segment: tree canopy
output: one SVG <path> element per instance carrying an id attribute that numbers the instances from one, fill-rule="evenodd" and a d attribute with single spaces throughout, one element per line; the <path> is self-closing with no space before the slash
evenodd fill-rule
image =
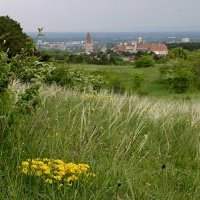
<path id="1" fill-rule="evenodd" d="M 7 16 L 0 16 L 0 49 L 8 53 L 9 56 L 17 55 L 16 54 L 21 52 L 23 50 L 21 49 L 29 48 L 33 46 L 33 43 L 31 39 L 24 33 L 23 34 L 23 30 L 18 22 L 14 20 Z"/>

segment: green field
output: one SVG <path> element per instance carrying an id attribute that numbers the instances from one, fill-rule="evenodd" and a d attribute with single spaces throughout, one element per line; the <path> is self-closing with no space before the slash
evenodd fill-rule
<path id="1" fill-rule="evenodd" d="M 132 94 L 136 93 L 140 95 L 145 95 L 162 98 L 168 98 L 172 99 L 183 98 L 187 98 L 188 96 L 191 98 L 199 98 L 199 92 L 197 91 L 190 90 L 183 94 L 177 94 L 170 90 L 165 86 L 159 82 L 160 78 L 160 69 L 161 65 L 157 64 L 155 66 L 146 68 L 135 68 L 133 64 L 133 66 L 119 66 L 103 65 L 99 65 L 77 64 L 68 64 L 54 63 L 56 67 L 61 66 L 63 66 L 70 69 L 84 71 L 89 73 L 98 74 L 102 75 L 105 79 L 106 80 L 110 82 L 110 87 L 116 83 L 121 85 L 124 89 L 125 93 L 129 93 L 130 92 Z M 140 75 L 143 79 L 139 92 L 134 89 L 134 79 L 135 75 Z"/>
<path id="2" fill-rule="evenodd" d="M 1 136 L 2 140 L 0 148 L 1 155 L 0 170 L 0 199 L 25 200 L 45 199 L 62 200 L 66 199 L 71 200 L 151 200 L 192 200 L 200 198 L 200 176 L 199 172 L 200 164 L 199 140 L 200 120 L 199 116 L 200 106 L 198 102 L 187 102 L 179 100 L 160 100 L 156 98 L 120 95 L 116 95 L 102 92 L 97 95 L 81 93 L 53 86 L 49 87 L 44 86 L 41 90 L 42 106 L 34 113 L 30 115 L 16 114 L 14 121 L 6 128 L 10 122 L 6 120 L 1 124 L 3 132 Z M 60 190 L 56 184 L 45 184 L 40 177 L 26 177 L 20 173 L 19 166 L 24 159 L 44 158 L 60 159 L 66 162 L 85 163 L 89 164 L 96 176 L 87 182 L 81 181 L 71 186 L 64 185 Z M 11 89 L 19 92 L 19 86 L 15 85 Z"/>
<path id="3" fill-rule="evenodd" d="M 159 65 L 153 67 L 136 69 L 134 66 L 114 66 L 98 65 L 71 64 L 65 66 L 70 68 L 73 69 L 81 70 L 92 73 L 100 74 L 106 78 L 106 80 L 117 81 L 119 81 L 124 88 L 126 88 L 127 91 L 132 89 L 134 84 L 134 75 L 141 75 L 144 79 L 142 90 L 151 94 L 155 95 L 159 94 L 163 95 L 168 91 L 163 91 L 163 88 L 157 81 L 159 77 Z M 162 87 L 162 91 L 161 90 Z"/>

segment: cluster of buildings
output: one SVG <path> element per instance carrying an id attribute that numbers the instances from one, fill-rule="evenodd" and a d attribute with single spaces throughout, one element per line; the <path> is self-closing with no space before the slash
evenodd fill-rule
<path id="1" fill-rule="evenodd" d="M 60 42 L 49 42 L 45 41 L 39 40 L 37 42 L 37 46 L 39 49 L 52 50 L 57 50 L 66 51 L 64 50 L 71 51 L 78 51 L 82 48 L 83 48 L 84 41 L 76 41 Z"/>
<path id="2" fill-rule="evenodd" d="M 85 52 L 86 54 L 90 54 L 94 52 L 95 51 L 94 42 L 92 38 L 90 33 L 87 33 L 86 36 L 85 41 L 77 41 L 59 42 L 50 42 L 39 40 L 37 42 L 37 46 L 39 49 L 54 50 L 59 50 L 64 51 L 66 50 L 71 51 L 75 51 L 77 50 L 81 52 Z"/>
<path id="3" fill-rule="evenodd" d="M 139 37 L 137 41 L 129 42 L 123 42 L 116 45 L 111 49 L 113 52 L 124 55 L 125 53 L 134 54 L 140 52 L 153 53 L 158 56 L 165 56 L 168 54 L 168 50 L 167 46 L 163 43 L 153 43 L 145 42 L 142 37 Z M 43 42 L 42 40 L 38 40 L 37 43 L 38 48 L 43 49 L 65 50 L 71 51 L 74 52 L 85 52 L 86 54 L 90 54 L 96 51 L 97 50 L 97 46 L 94 42 L 90 33 L 86 33 L 85 41 L 79 41 L 59 42 Z M 98 49 L 101 51 L 106 52 L 106 47 Z"/>
<path id="4" fill-rule="evenodd" d="M 121 54 L 127 53 L 134 54 L 140 52 L 153 53 L 158 56 L 166 56 L 168 53 L 168 47 L 163 43 L 148 43 L 144 41 L 142 37 L 139 37 L 137 41 L 129 42 L 125 42 L 118 44 L 111 49 L 116 53 Z M 94 44 L 90 33 L 87 33 L 84 45 L 85 53 L 89 54 L 93 52 L 94 52 Z"/>
<path id="5" fill-rule="evenodd" d="M 66 50 L 66 47 L 64 42 L 43 42 L 42 40 L 38 40 L 37 45 L 39 49 L 48 49 L 46 50 L 50 49 L 59 50 L 64 50 L 62 51 Z"/>
<path id="6" fill-rule="evenodd" d="M 125 53 L 129 53 L 132 54 L 140 52 L 153 53 L 158 56 L 166 56 L 168 53 L 168 47 L 163 43 L 148 43 L 144 41 L 140 36 L 138 39 L 138 41 L 131 42 L 127 42 L 121 43 L 115 46 L 112 50 L 117 53 L 121 54 Z"/>

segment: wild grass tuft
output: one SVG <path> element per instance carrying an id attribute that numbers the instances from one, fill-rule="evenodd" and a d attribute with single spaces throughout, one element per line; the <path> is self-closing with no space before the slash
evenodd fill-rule
<path id="1" fill-rule="evenodd" d="M 41 105 L 35 112 L 28 115 L 19 115 L 16 120 L 9 124 L 9 131 L 3 132 L 8 129 L 2 129 L 0 151 L 0 199 L 26 199 L 33 200 L 37 199 L 100 200 L 114 199 L 141 200 L 166 199 L 170 200 L 179 199 L 200 199 L 200 189 L 199 185 L 200 179 L 200 142 L 199 138 L 200 124 L 200 103 L 187 101 L 159 100 L 154 98 L 111 94 L 104 92 L 97 94 L 89 94 L 66 90 L 54 86 L 48 87 L 44 85 L 40 92 L 41 100 Z M 91 167 L 96 176 L 92 181 L 57 191 L 53 186 L 48 186 L 33 179 L 24 179 L 17 168 L 23 160 L 41 158 L 60 159 L 67 162 L 82 163 L 88 163 Z"/>

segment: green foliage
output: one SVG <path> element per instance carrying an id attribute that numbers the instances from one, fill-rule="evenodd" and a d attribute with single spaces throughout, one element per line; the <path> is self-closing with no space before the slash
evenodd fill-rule
<path id="1" fill-rule="evenodd" d="M 51 56 L 49 52 L 47 51 L 43 51 L 39 52 L 39 58 L 40 56 L 39 61 L 44 62 L 52 61 L 51 60 Z"/>
<path id="2" fill-rule="evenodd" d="M 43 61 L 48 61 L 52 60 L 57 61 L 63 61 L 68 63 L 77 64 L 83 64 L 83 63 L 87 64 L 106 65 L 116 65 L 125 64 L 125 63 L 120 56 L 112 52 L 99 52 L 88 55 L 86 54 L 72 54 L 65 51 L 62 51 L 51 50 L 47 51 L 41 51 L 40 54 L 40 60 Z"/>
<path id="3" fill-rule="evenodd" d="M 188 52 L 182 48 L 175 48 L 171 50 L 170 49 L 168 57 L 171 59 L 187 59 L 188 55 Z"/>
<path id="4" fill-rule="evenodd" d="M 160 69 L 161 75 L 161 79 L 167 86 L 168 87 L 173 90 L 177 93 L 184 93 L 188 90 L 193 87 L 195 87 L 194 83 L 195 77 L 192 66 L 191 67 L 190 63 L 180 61 L 176 62 L 172 62 L 169 64 L 161 67 Z"/>
<path id="5" fill-rule="evenodd" d="M 72 63 L 76 64 L 81 63 L 85 63 L 86 62 L 86 58 L 89 56 L 82 54 L 78 55 L 80 54 L 70 54 L 67 59 L 67 63 Z"/>
<path id="6" fill-rule="evenodd" d="M 16 111 L 23 114 L 29 113 L 29 114 L 34 112 L 41 103 L 41 100 L 39 94 L 40 85 L 38 84 L 33 84 L 23 92 L 23 93 L 19 95 L 16 105 Z"/>
<path id="7" fill-rule="evenodd" d="M 144 79 L 143 75 L 139 74 L 135 74 L 134 77 L 133 86 L 134 90 L 140 91 L 138 90 L 140 90 L 143 83 L 144 83 Z"/>
<path id="8" fill-rule="evenodd" d="M 57 67 L 47 75 L 46 80 L 47 83 L 52 84 L 50 83 L 55 83 L 59 85 L 64 86 L 71 88 L 76 88 L 82 90 L 100 90 L 105 85 L 105 81 L 104 81 L 102 76 L 98 75 L 96 76 L 91 74 L 85 73 L 82 71 L 73 71 L 64 66 L 59 66 L 61 67 Z"/>
<path id="9" fill-rule="evenodd" d="M 44 62 L 49 61 L 64 61 L 68 62 L 69 58 L 69 53 L 67 51 L 57 50 L 41 50 L 39 53 L 40 61 Z"/>
<path id="10" fill-rule="evenodd" d="M 150 67 L 154 66 L 155 63 L 153 58 L 151 57 L 153 56 L 143 56 L 141 57 L 137 60 L 135 62 L 135 67 L 138 68 L 143 68 Z"/>
<path id="11" fill-rule="evenodd" d="M 7 132 L 7 130 L 9 126 L 9 119 L 13 108 L 14 102 L 14 98 L 11 92 L 7 91 L 3 91 L 5 92 L 0 92 L 0 145 Z"/>
<path id="12" fill-rule="evenodd" d="M 30 115 L 20 115 L 20 122 L 11 124 L 7 140 L 0 140 L 1 161 L 0 166 L 1 175 L 0 184 L 1 191 L 0 199 L 24 199 L 33 200 L 38 199 L 67 200 L 99 200 L 116 199 L 131 200 L 135 199 L 142 200 L 156 199 L 191 200 L 200 199 L 200 191 L 199 184 L 200 180 L 199 171 L 199 133 L 200 132 L 198 102 L 173 101 L 148 98 L 140 98 L 136 96 L 116 95 L 101 93 L 94 95 L 67 91 L 55 87 L 51 88 L 45 87 L 43 103 L 37 111 Z M 44 158 L 61 159 L 67 162 L 82 163 L 88 163 L 96 176 L 90 181 L 81 181 L 71 187 L 63 187 L 59 190 L 53 185 L 46 184 L 33 177 L 29 178 L 21 175 L 18 167 L 24 159 Z"/>
<path id="13" fill-rule="evenodd" d="M 19 23 L 15 21 L 7 16 L 1 16 L 0 19 L 0 50 L 2 50 L 8 53 L 9 56 L 17 55 L 16 54 L 21 52 L 23 49 L 27 49 L 31 51 L 33 50 L 33 43 L 31 39 L 24 33 Z"/>
<path id="14" fill-rule="evenodd" d="M 8 59 L 6 54 L 2 52 L 0 52 L 0 93 L 5 91 L 6 90 L 8 86 L 9 80 L 10 67 L 9 64 L 7 64 Z"/>
<path id="15" fill-rule="evenodd" d="M 176 43 L 168 44 L 168 48 L 172 49 L 177 48 L 181 48 L 191 51 L 199 50 L 200 48 L 200 42 L 191 42 L 189 43 Z"/>
<path id="16" fill-rule="evenodd" d="M 86 60 L 85 58 L 86 63 L 90 64 L 105 65 L 116 65 L 123 64 L 123 60 L 117 55 L 116 54 L 111 52 L 110 53 L 106 53 L 100 52 L 99 53 L 88 55 L 86 55 Z"/>
<path id="17" fill-rule="evenodd" d="M 115 76 L 112 77 L 111 76 L 108 82 L 108 89 L 113 91 L 115 93 L 122 93 L 120 94 L 125 93 L 126 89 L 123 85 L 121 81 Z"/>
<path id="18" fill-rule="evenodd" d="M 43 62 L 38 61 L 38 58 L 36 57 L 24 56 L 23 54 L 13 57 L 12 59 L 10 64 L 11 64 L 12 71 L 15 73 L 17 79 L 18 78 L 21 82 L 25 83 L 34 82 L 37 81 L 35 80 L 43 82 L 49 74 L 54 70 L 54 66 L 52 64 L 48 64 Z"/>

